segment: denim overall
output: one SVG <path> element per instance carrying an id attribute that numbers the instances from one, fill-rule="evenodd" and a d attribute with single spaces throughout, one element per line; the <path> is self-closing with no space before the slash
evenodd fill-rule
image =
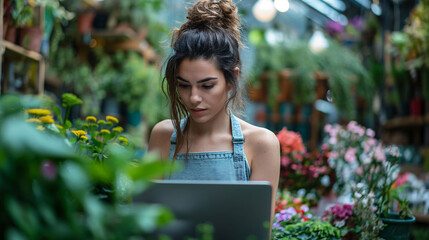
<path id="1" fill-rule="evenodd" d="M 183 163 L 183 168 L 178 171 L 173 172 L 170 176 L 166 176 L 166 179 L 189 180 L 216 180 L 247 181 L 250 177 L 250 168 L 243 150 L 244 139 L 238 119 L 230 112 L 230 116 L 232 128 L 233 144 L 233 151 L 194 152 L 188 153 L 186 158 L 186 153 L 177 153 L 175 161 Z M 170 162 L 173 158 L 176 146 L 176 131 L 175 129 L 170 139 L 171 145 L 169 152 L 169 160 Z M 186 125 L 187 118 L 181 120 L 181 127 L 182 131 Z"/>

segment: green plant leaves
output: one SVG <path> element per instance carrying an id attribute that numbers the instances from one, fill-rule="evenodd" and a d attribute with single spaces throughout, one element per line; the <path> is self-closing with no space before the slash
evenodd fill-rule
<path id="1" fill-rule="evenodd" d="M 56 158 L 72 158 L 76 156 L 70 147 L 68 147 L 64 139 L 54 135 L 48 135 L 43 133 L 36 129 L 28 123 L 27 123 L 20 117 L 10 117 L 4 121 L 4 123 L 0 126 L 0 130 L 3 134 L 0 135 L 0 144 L 3 145 L 8 152 L 16 157 L 22 156 L 23 157 L 29 154 L 36 154 L 47 157 Z"/>

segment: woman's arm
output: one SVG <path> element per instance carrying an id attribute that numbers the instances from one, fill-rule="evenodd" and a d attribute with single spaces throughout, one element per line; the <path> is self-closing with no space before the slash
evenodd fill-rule
<path id="1" fill-rule="evenodd" d="M 257 181 L 267 181 L 271 183 L 272 189 L 271 214 L 271 227 L 273 221 L 275 206 L 276 197 L 279 180 L 280 168 L 280 146 L 277 138 L 274 133 L 266 129 L 259 128 L 251 137 L 251 145 L 248 146 L 251 148 L 252 155 L 251 164 L 251 175 L 250 180 Z"/>

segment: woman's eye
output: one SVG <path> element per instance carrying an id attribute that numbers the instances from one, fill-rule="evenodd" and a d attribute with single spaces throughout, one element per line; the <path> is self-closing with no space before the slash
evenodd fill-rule
<path id="1" fill-rule="evenodd" d="M 178 84 L 178 87 L 181 88 L 185 88 L 189 87 L 189 85 L 183 84 Z"/>
<path id="2" fill-rule="evenodd" d="M 210 89 L 214 87 L 214 85 L 203 85 L 203 88 L 208 89 Z"/>

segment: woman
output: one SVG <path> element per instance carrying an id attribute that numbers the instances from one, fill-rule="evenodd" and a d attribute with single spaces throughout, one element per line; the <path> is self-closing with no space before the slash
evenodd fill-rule
<path id="1" fill-rule="evenodd" d="M 274 134 L 269 130 L 254 126 L 234 116 L 230 110 L 241 106 L 239 90 L 239 77 L 241 64 L 239 49 L 242 44 L 240 38 L 240 20 L 237 13 L 237 8 L 231 0 L 201 0 L 188 10 L 187 22 L 174 31 L 171 44 L 173 52 L 166 63 L 165 75 L 162 85 L 167 87 L 165 93 L 170 102 L 172 120 L 165 120 L 155 125 L 150 136 L 149 151 L 156 151 L 160 153 L 162 158 L 185 163 L 183 171 L 170 173 L 166 178 L 172 179 L 195 180 L 249 180 L 270 181 L 272 188 L 272 210 L 274 205 L 279 178 L 280 158 L 279 142 Z"/>

